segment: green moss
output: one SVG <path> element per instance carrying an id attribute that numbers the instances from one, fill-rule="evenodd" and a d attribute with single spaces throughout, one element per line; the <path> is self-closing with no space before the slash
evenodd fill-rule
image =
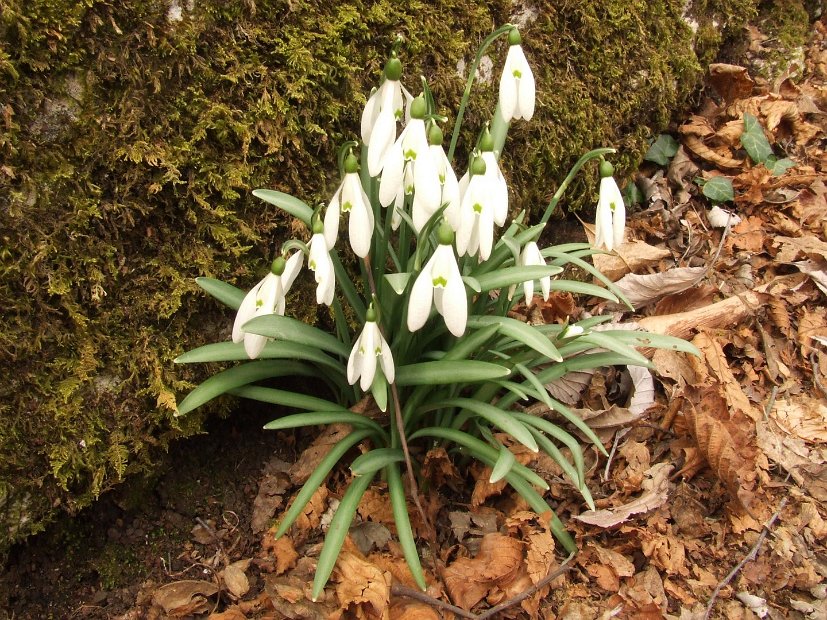
<path id="1" fill-rule="evenodd" d="M 194 286 L 196 275 L 218 276 L 248 288 L 292 231 L 285 216 L 251 197 L 251 189 L 266 187 L 294 193 L 311 204 L 327 200 L 337 183 L 336 147 L 355 137 L 366 95 L 377 80 L 391 41 L 403 35 L 404 82 L 415 91 L 419 75 L 426 75 L 444 114 L 453 116 L 465 81 L 455 70 L 460 59 L 467 63 L 492 26 L 508 21 L 511 4 L 504 0 L 397 3 L 388 0 L 317 3 L 304 0 L 198 2 L 176 23 L 167 21 L 167 4 L 149 0 L 119 4 L 94 0 L 8 0 L 0 11 L 0 208 L 4 219 L 0 234 L 0 347 L 5 379 L 0 386 L 0 526 L 13 540 L 36 530 L 56 509 L 74 512 L 130 474 L 151 469 L 157 454 L 173 439 L 200 431 L 204 412 L 175 419 L 174 401 L 211 369 L 176 368 L 171 361 L 186 348 L 227 337 L 231 317 Z M 514 190 L 513 207 L 540 210 L 575 159 L 588 149 L 609 144 L 622 150 L 615 163 L 620 176 L 637 165 L 648 136 L 661 130 L 698 80 L 700 68 L 692 48 L 692 33 L 682 20 L 683 0 L 611 0 L 597 4 L 565 0 L 544 10 L 522 29 L 525 48 L 535 67 L 540 91 L 536 119 L 513 127 L 503 158 Z M 458 152 L 460 163 L 495 102 L 495 87 L 481 84 L 474 96 Z M 564 205 L 571 210 L 592 202 L 597 174 L 578 180 Z M 302 318 L 331 319 L 315 309 L 308 284 L 297 292 Z M 743 20 L 751 1 L 716 2 Z M 490 50 L 497 67 L 503 52 L 501 44 Z"/>
<path id="2" fill-rule="evenodd" d="M 762 52 L 756 71 L 765 78 L 773 79 L 788 69 L 792 63 L 798 63 L 798 73 L 803 69 L 803 48 L 811 31 L 809 14 L 802 0 L 779 0 L 771 2 L 767 1 L 761 3 L 756 23 L 761 32 L 768 37 L 762 46 Z"/>

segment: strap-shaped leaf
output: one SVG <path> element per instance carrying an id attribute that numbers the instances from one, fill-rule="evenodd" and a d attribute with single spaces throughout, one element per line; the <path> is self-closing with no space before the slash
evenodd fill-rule
<path id="1" fill-rule="evenodd" d="M 398 448 L 377 448 L 363 454 L 356 458 L 352 463 L 350 468 L 353 475 L 358 476 L 374 474 L 379 470 L 389 465 L 401 462 L 405 460 L 404 454 L 402 450 Z"/>
<path id="2" fill-rule="evenodd" d="M 241 397 L 255 400 L 262 402 L 296 408 L 308 411 L 331 411 L 336 410 L 349 411 L 336 403 L 323 399 L 291 391 L 261 386 L 247 385 L 230 391 L 229 393 Z"/>
<path id="3" fill-rule="evenodd" d="M 443 361 L 454 361 L 466 359 L 491 339 L 499 330 L 499 324 L 492 324 L 472 332 L 468 332 L 449 349 L 442 358 Z"/>
<path id="4" fill-rule="evenodd" d="M 282 430 L 292 428 L 340 423 L 349 424 L 355 427 L 371 429 L 381 437 L 387 437 L 384 429 L 375 421 L 362 415 L 346 410 L 337 410 L 333 411 L 312 411 L 288 415 L 269 422 L 263 428 L 267 430 Z"/>
<path id="5" fill-rule="evenodd" d="M 527 281 L 536 280 L 548 276 L 554 276 L 562 272 L 562 268 L 555 266 L 523 266 L 519 267 L 508 267 L 475 276 L 479 284 L 481 291 L 487 291 L 504 288 L 513 285 L 520 284 Z"/>
<path id="6" fill-rule="evenodd" d="M 617 303 L 619 300 L 612 292 L 593 284 L 569 280 L 553 280 L 550 284 L 550 291 L 563 291 L 603 298 Z"/>
<path id="7" fill-rule="evenodd" d="M 672 336 L 642 331 L 620 330 L 606 330 L 599 333 L 610 336 L 635 347 L 640 347 L 666 349 L 679 352 L 689 353 L 693 355 L 700 356 L 700 351 L 691 343 L 685 340 Z"/>
<path id="8" fill-rule="evenodd" d="M 290 317 L 283 316 L 276 314 L 270 314 L 252 319 L 243 325 L 244 331 L 274 338 L 302 344 L 336 354 L 347 358 L 350 352 L 345 345 L 336 338 L 328 333 Z"/>
<path id="9" fill-rule="evenodd" d="M 493 466 L 498 456 L 498 450 L 465 432 L 451 428 L 435 427 L 425 427 L 411 434 L 409 441 L 425 436 L 448 440 L 466 448 L 474 457 L 479 459 L 489 466 Z M 546 481 L 529 468 L 517 461 L 512 468 L 511 475 L 515 474 L 534 485 L 547 491 L 549 487 Z"/>
<path id="10" fill-rule="evenodd" d="M 560 251 L 559 246 L 553 246 L 540 251 L 544 257 L 551 257 L 555 259 L 549 264 L 556 265 L 561 265 L 567 263 L 575 265 L 579 267 L 600 281 L 621 301 L 631 309 L 633 309 L 632 305 L 620 289 L 605 275 L 592 265 L 572 253 Z"/>
<path id="11" fill-rule="evenodd" d="M 437 385 L 457 383 L 470 383 L 502 378 L 510 374 L 510 370 L 500 365 L 487 362 L 472 360 L 463 360 L 451 361 L 440 360 L 406 365 L 396 369 L 395 383 L 400 386 L 425 385 Z"/>
<path id="12" fill-rule="evenodd" d="M 319 556 L 313 583 L 312 600 L 316 602 L 322 593 L 333 570 L 340 551 L 357 509 L 359 502 L 373 479 L 374 475 L 357 476 L 350 483 L 332 519 L 326 535 L 324 544 Z"/>
<path id="13" fill-rule="evenodd" d="M 295 498 L 279 524 L 275 537 L 278 538 L 284 535 L 303 511 L 307 503 L 322 484 L 329 473 L 347 451 L 370 435 L 370 430 L 357 430 L 352 432 L 333 446 L 326 456 L 318 464 Z"/>
<path id="14" fill-rule="evenodd" d="M 505 446 L 501 444 L 497 459 L 492 469 L 492 472 L 489 478 L 489 483 L 493 484 L 504 478 L 511 470 L 516 461 L 516 458 L 513 453 Z"/>
<path id="15" fill-rule="evenodd" d="M 198 277 L 195 281 L 199 287 L 222 303 L 234 310 L 238 310 L 246 293 L 240 289 L 223 281 L 207 277 Z"/>
<path id="16" fill-rule="evenodd" d="M 509 317 L 497 316 L 470 316 L 468 320 L 468 326 L 481 328 L 494 324 L 498 324 L 498 331 L 502 334 L 520 342 L 553 361 L 559 361 L 563 360 L 555 346 L 551 343 L 548 337 L 528 324 Z"/>
<path id="17" fill-rule="evenodd" d="M 396 465 L 389 465 L 384 470 L 388 485 L 388 489 L 398 537 L 407 564 L 417 584 L 424 591 L 428 588 L 424 576 L 410 523 L 404 488 L 399 469 Z"/>
<path id="18" fill-rule="evenodd" d="M 544 434 L 538 428 L 530 427 L 531 432 L 535 435 L 538 445 L 542 451 L 549 455 L 561 468 L 575 487 L 580 487 L 581 484 L 578 473 L 574 466 L 564 456 L 557 446 Z"/>
<path id="19" fill-rule="evenodd" d="M 314 376 L 319 372 L 304 364 L 282 360 L 266 360 L 245 363 L 223 371 L 207 379 L 188 394 L 178 406 L 177 415 L 183 415 L 222 394 L 239 387 L 267 378 L 289 375 L 308 376 Z"/>
<path id="20" fill-rule="evenodd" d="M 439 409 L 449 407 L 454 407 L 471 412 L 483 418 L 493 425 L 504 431 L 534 452 L 539 451 L 533 437 L 526 427 L 515 419 L 512 412 L 503 410 L 491 404 L 468 398 L 455 398 L 431 404 L 428 408 Z"/>
<path id="21" fill-rule="evenodd" d="M 282 209 L 289 214 L 299 219 L 310 228 L 313 209 L 304 202 L 297 198 L 289 194 L 274 190 L 262 189 L 257 189 L 252 192 L 254 196 Z"/>
<path id="22" fill-rule="evenodd" d="M 411 272 L 404 272 L 402 273 L 394 273 L 385 275 L 386 280 L 397 295 L 401 295 L 404 293 L 412 274 Z"/>
<path id="23" fill-rule="evenodd" d="M 603 332 L 590 332 L 577 337 L 579 341 L 590 343 L 597 347 L 606 349 L 627 357 L 629 360 L 628 364 L 635 365 L 650 365 L 650 360 L 622 341 L 611 334 Z"/>
<path id="24" fill-rule="evenodd" d="M 556 439 L 568 447 L 572 455 L 576 469 L 576 477 L 572 480 L 578 487 L 584 484 L 585 480 L 585 469 L 582 449 L 578 441 L 563 429 L 549 421 L 539 417 L 519 412 L 513 412 L 516 418 Z"/>
<path id="25" fill-rule="evenodd" d="M 344 374 L 345 369 L 341 363 L 331 358 L 317 349 L 294 342 L 273 341 L 267 343 L 257 359 L 298 359 L 313 362 L 330 370 Z M 249 359 L 242 343 L 227 342 L 209 344 L 184 353 L 173 361 L 179 364 L 224 361 L 239 361 Z"/>

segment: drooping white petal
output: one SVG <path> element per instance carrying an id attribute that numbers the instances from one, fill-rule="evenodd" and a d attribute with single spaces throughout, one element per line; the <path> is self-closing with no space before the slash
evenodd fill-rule
<path id="1" fill-rule="evenodd" d="M 256 359 L 260 354 L 266 345 L 268 338 L 257 334 L 245 333 L 244 338 L 244 345 L 245 351 L 250 359 Z"/>
<path id="2" fill-rule="evenodd" d="M 395 379 L 395 366 L 390 348 L 386 341 L 382 338 L 380 333 L 381 348 L 379 360 L 383 373 L 389 383 L 393 383 Z"/>
<path id="3" fill-rule="evenodd" d="M 389 150 L 386 156 L 382 170 L 382 175 L 379 186 L 379 200 L 383 207 L 387 207 L 395 201 L 399 193 L 403 183 L 403 176 L 405 163 L 403 151 L 400 137 Z"/>
<path id="4" fill-rule="evenodd" d="M 361 374 L 362 358 L 359 354 L 361 335 L 356 340 L 353 346 L 348 360 L 347 369 L 347 380 L 350 385 L 354 384 Z"/>
<path id="5" fill-rule="evenodd" d="M 365 257 L 369 254 L 374 225 L 374 218 L 373 213 L 369 205 L 363 205 L 357 206 L 355 204 L 350 213 L 349 222 L 349 237 L 351 246 L 355 254 L 361 258 Z"/>
<path id="6" fill-rule="evenodd" d="M 394 142 L 396 129 L 396 122 L 392 110 L 383 108 L 378 117 L 371 132 L 370 142 L 368 144 L 368 169 L 370 176 L 374 177 L 379 175 L 382 171 L 387 152 Z"/>
<path id="7" fill-rule="evenodd" d="M 414 164 L 414 181 L 415 193 L 419 198 L 420 204 L 432 213 L 440 207 L 442 189 L 439 172 L 432 156 L 430 149 L 426 149 L 418 153 Z"/>
<path id="8" fill-rule="evenodd" d="M 596 211 L 595 230 L 595 247 L 600 248 L 604 248 L 610 252 L 614 246 L 613 240 L 612 217 L 610 206 L 606 201 L 599 199 Z"/>
<path id="9" fill-rule="evenodd" d="M 361 375 L 360 386 L 363 391 L 367 391 L 370 387 L 374 379 L 377 361 L 375 350 L 375 341 L 378 334 L 378 329 L 375 322 L 370 321 L 366 323 L 360 338 L 359 354 L 362 359 Z"/>
<path id="10" fill-rule="evenodd" d="M 523 54 L 524 69 L 519 82 L 519 92 L 518 96 L 519 108 L 519 116 L 516 118 L 521 118 L 525 120 L 530 120 L 533 116 L 535 108 L 536 89 L 535 80 L 531 69 Z M 522 50 L 519 51 L 523 55 Z"/>
<path id="11" fill-rule="evenodd" d="M 245 333 L 242 329 L 243 325 L 255 316 L 256 304 L 258 291 L 264 281 L 264 278 L 249 290 L 239 307 L 233 324 L 232 339 L 234 343 L 240 343 L 244 338 Z"/>
<path id="12" fill-rule="evenodd" d="M 296 250 L 286 261 L 285 268 L 281 277 L 283 289 L 282 296 L 286 295 L 302 267 L 304 257 L 302 252 Z"/>
<path id="13" fill-rule="evenodd" d="M 325 238 L 323 234 L 317 233 L 311 238 L 308 262 L 310 269 L 314 271 L 314 275 L 317 285 L 316 298 L 318 304 L 322 304 L 331 305 L 334 296 L 335 286 L 335 275 L 332 262 L 326 244 Z"/>
<path id="14" fill-rule="evenodd" d="M 411 290 L 408 307 L 407 324 L 409 331 L 413 332 L 423 327 L 429 316 L 433 297 L 433 285 L 431 279 L 431 269 L 434 259 L 433 255 L 417 277 Z"/>
<path id="15" fill-rule="evenodd" d="M 509 122 L 513 119 L 521 119 L 529 120 L 533 115 L 535 106 L 536 88 L 534 76 L 520 45 L 510 45 L 502 73 L 499 88 L 499 100 L 501 113 L 505 121 Z"/>
<path id="16" fill-rule="evenodd" d="M 613 177 L 605 177 L 601 179 L 596 217 L 595 246 L 604 248 L 610 251 L 622 243 L 625 229 L 625 208 L 622 195 Z"/>
<path id="17" fill-rule="evenodd" d="M 527 243 L 520 255 L 520 266 L 545 266 L 545 261 L 536 243 L 532 241 Z M 525 304 L 530 304 L 534 294 L 534 281 L 527 281 L 523 283 L 525 300 Z M 550 276 L 545 276 L 540 278 L 540 282 L 544 300 L 548 300 L 550 292 Z"/>
<path id="18" fill-rule="evenodd" d="M 340 216 L 341 195 L 344 189 L 347 175 L 334 194 L 325 213 L 324 222 L 324 231 L 326 242 L 329 248 L 332 248 L 337 240 Z"/>
<path id="19" fill-rule="evenodd" d="M 489 259 L 493 246 L 494 220 L 494 213 L 492 209 L 488 208 L 484 208 L 477 219 L 479 242 L 479 257 L 482 261 Z"/>
<path id="20" fill-rule="evenodd" d="M 511 63 L 513 52 L 516 46 L 510 46 L 508 50 L 499 85 L 499 98 L 500 110 L 505 121 L 510 122 L 514 116 L 517 103 L 518 92 L 516 79 L 511 68 Z"/>
<path id="21" fill-rule="evenodd" d="M 380 94 L 380 89 L 375 89 L 368 99 L 362 114 L 360 131 L 363 143 L 368 144 L 370 140 L 372 130 L 379 112 Z"/>
<path id="22" fill-rule="evenodd" d="M 482 158 L 486 165 L 485 177 L 490 191 L 488 199 L 493 209 L 493 218 L 495 223 L 499 226 L 503 226 L 507 218 L 509 205 L 508 200 L 508 193 L 506 181 L 499 167 L 497 159 L 493 152 L 487 151 L 482 153 Z"/>
<path id="23" fill-rule="evenodd" d="M 456 232 L 459 227 L 461 196 L 460 187 L 455 173 L 447 158 L 444 149 L 438 145 L 431 145 L 429 149 L 442 185 L 441 199 L 438 206 L 447 205 L 443 213 L 451 228 Z"/>
<path id="24" fill-rule="evenodd" d="M 442 292 L 442 297 L 441 302 L 442 308 L 441 313 L 450 332 L 457 337 L 461 337 L 465 331 L 467 320 L 467 300 L 465 292 L 464 284 L 458 271 L 456 275 L 449 280 L 448 284 Z"/>

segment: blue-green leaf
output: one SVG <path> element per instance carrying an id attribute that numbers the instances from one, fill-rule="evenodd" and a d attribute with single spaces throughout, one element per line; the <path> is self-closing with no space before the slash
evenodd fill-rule
<path id="1" fill-rule="evenodd" d="M 468 318 L 468 327 L 482 328 L 494 324 L 498 325 L 498 331 L 502 334 L 520 342 L 544 356 L 554 361 L 562 361 L 562 357 L 547 336 L 536 330 L 528 324 L 509 317 L 495 316 L 472 316 Z"/>
<path id="2" fill-rule="evenodd" d="M 732 182 L 728 177 L 720 176 L 716 176 L 707 180 L 703 185 L 702 191 L 705 196 L 716 203 L 722 203 L 734 200 L 734 192 Z"/>
<path id="3" fill-rule="evenodd" d="M 757 163 L 761 163 L 767 160 L 773 153 L 764 131 L 757 118 L 748 113 L 744 113 L 744 130 L 741 136 L 741 143 L 744 148 L 752 160 Z"/>
<path id="4" fill-rule="evenodd" d="M 553 276 L 562 272 L 562 268 L 555 266 L 524 266 L 520 267 L 509 267 L 503 268 L 476 276 L 481 291 L 487 291 L 504 288 L 513 285 L 520 284 L 527 281 L 536 280 L 548 276 Z"/>
<path id="5" fill-rule="evenodd" d="M 669 134 L 661 134 L 657 139 L 650 147 L 644 157 L 645 160 L 654 162 L 662 166 L 668 165 L 670 160 L 677 153 L 679 146 L 678 142 Z"/>
<path id="6" fill-rule="evenodd" d="M 356 458 L 352 463 L 350 467 L 352 473 L 356 476 L 371 474 L 375 474 L 378 470 L 395 463 L 403 462 L 405 459 L 403 451 L 398 448 L 376 448 L 365 453 Z"/>
<path id="7" fill-rule="evenodd" d="M 323 353 L 316 348 L 293 342 L 273 341 L 267 343 L 257 359 L 299 359 L 314 362 L 335 372 L 344 373 L 345 369 L 342 364 Z M 187 352 L 176 358 L 173 362 L 181 364 L 224 361 L 237 361 L 249 359 L 245 350 L 243 342 L 235 343 L 229 341 L 206 345 Z"/>
<path id="8" fill-rule="evenodd" d="M 510 374 L 510 369 L 493 363 L 471 360 L 448 361 L 440 360 L 439 361 L 423 362 L 401 366 L 396 369 L 395 383 L 400 386 L 423 385 L 439 385 L 459 383 L 471 383 L 501 378 Z"/>
<path id="9" fill-rule="evenodd" d="M 336 338 L 328 333 L 290 317 L 274 314 L 270 314 L 254 318 L 243 325 L 244 331 L 286 341 L 295 342 L 336 354 L 347 358 L 350 352 L 346 346 Z"/>
<path id="10" fill-rule="evenodd" d="M 454 398 L 431 404 L 429 408 L 438 409 L 452 407 L 469 411 L 484 419 L 507 433 L 534 452 L 539 449 L 533 437 L 526 427 L 515 419 L 512 412 L 503 410 L 488 403 L 469 398 Z"/>
<path id="11" fill-rule="evenodd" d="M 372 430 L 381 436 L 386 436 L 385 430 L 373 420 L 357 413 L 346 410 L 334 410 L 332 411 L 311 411 L 288 415 L 269 422 L 263 428 L 267 430 L 281 430 L 293 428 L 341 423 Z"/>
<path id="12" fill-rule="evenodd" d="M 253 195 L 283 210 L 289 214 L 299 219 L 309 227 L 310 226 L 313 213 L 313 209 L 304 202 L 297 198 L 289 194 L 274 190 L 262 189 L 253 190 Z"/>
<path id="13" fill-rule="evenodd" d="M 516 461 L 514 454 L 504 445 L 500 446 L 499 453 L 489 478 L 489 483 L 493 484 L 504 478 L 512 469 Z"/>
<path id="14" fill-rule="evenodd" d="M 238 310 L 244 297 L 246 292 L 236 287 L 217 279 L 205 277 L 199 277 L 195 280 L 198 286 L 222 303 L 234 310 Z"/>

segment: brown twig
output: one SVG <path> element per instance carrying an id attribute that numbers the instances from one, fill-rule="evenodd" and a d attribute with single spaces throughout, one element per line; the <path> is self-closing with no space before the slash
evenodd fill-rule
<path id="1" fill-rule="evenodd" d="M 704 620 L 708 620 L 714 607 L 716 601 L 722 589 L 728 585 L 749 561 L 755 559 L 760 548 L 764 540 L 769 533 L 770 529 L 779 517 L 789 498 L 785 497 L 781 502 L 778 509 L 765 524 L 762 529 L 761 533 L 749 553 L 741 560 L 715 589 L 709 600 L 707 608 L 704 616 Z"/>
<path id="2" fill-rule="evenodd" d="M 573 551 L 561 564 L 558 568 L 552 571 L 533 586 L 480 614 L 475 614 L 436 598 L 418 590 L 405 586 L 396 584 L 391 587 L 391 595 L 407 597 L 427 604 L 438 609 L 449 611 L 461 617 L 473 620 L 484 620 L 492 617 L 508 608 L 518 604 L 530 597 L 564 573 L 571 569 L 570 563 L 575 556 Z"/>

